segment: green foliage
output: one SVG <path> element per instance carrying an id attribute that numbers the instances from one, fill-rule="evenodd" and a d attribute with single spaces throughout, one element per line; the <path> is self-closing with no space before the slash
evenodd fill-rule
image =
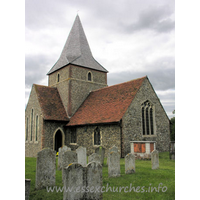
<path id="1" fill-rule="evenodd" d="M 136 171 L 134 174 L 125 174 L 125 159 L 120 159 L 121 176 L 116 178 L 108 178 L 108 168 L 106 165 L 106 159 L 104 160 L 103 171 L 103 185 L 105 188 L 104 190 L 108 189 L 108 191 L 103 193 L 103 200 L 125 200 L 140 199 L 171 200 L 175 199 L 175 161 L 169 159 L 169 155 L 169 152 L 159 153 L 159 164 L 160 166 L 158 170 L 151 170 L 151 160 L 137 160 L 135 165 Z M 54 191 L 55 192 L 47 192 L 46 189 L 39 190 L 35 190 L 35 184 L 36 162 L 36 158 L 25 158 L 25 178 L 31 179 L 30 200 L 35 199 L 44 199 L 59 200 L 63 199 L 63 193 Z M 62 171 L 56 170 L 56 186 L 61 187 L 63 186 L 62 181 Z M 134 189 L 130 192 L 126 192 L 123 187 L 129 186 L 128 190 L 130 189 L 130 185 L 136 189 L 137 187 L 143 187 L 146 189 L 142 192 L 142 188 L 140 188 L 137 193 L 137 189 L 134 193 Z M 154 190 L 152 191 L 153 187 L 158 189 L 160 183 L 163 188 L 165 185 L 168 189 L 164 192 L 162 192 L 162 187 L 158 193 Z M 118 186 L 118 192 L 110 191 L 109 187 L 113 189 L 114 186 L 115 190 Z M 120 187 L 123 189 L 119 192 Z"/>
<path id="2" fill-rule="evenodd" d="M 170 136 L 171 138 L 170 137 L 171 141 L 175 141 L 175 117 L 174 117 L 170 119 Z"/>

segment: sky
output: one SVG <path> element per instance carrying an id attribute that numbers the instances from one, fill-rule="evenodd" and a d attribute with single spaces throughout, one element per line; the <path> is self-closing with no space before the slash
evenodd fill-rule
<path id="1" fill-rule="evenodd" d="M 96 1 L 92 0 L 76 0 L 72 1 L 66 0 L 61 0 L 57 1 L 53 0 L 44 0 L 36 1 L 26 0 L 25 3 L 25 105 L 27 104 L 31 89 L 32 84 L 48 85 L 48 78 L 47 73 L 57 61 L 60 55 L 77 14 L 79 15 L 82 24 L 94 58 L 105 68 L 109 71 L 108 76 L 108 86 L 124 82 L 147 75 L 155 90 L 169 118 L 176 116 L 172 113 L 175 108 L 175 12 L 175 4 L 174 0 L 119 0 L 115 1 L 107 0 Z"/>

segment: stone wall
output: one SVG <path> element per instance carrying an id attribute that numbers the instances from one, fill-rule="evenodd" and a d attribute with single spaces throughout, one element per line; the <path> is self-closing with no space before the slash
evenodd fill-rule
<path id="1" fill-rule="evenodd" d="M 88 156 L 95 152 L 95 150 L 98 146 L 99 145 L 94 145 L 94 131 L 97 126 L 91 126 L 93 125 L 89 126 L 82 126 L 76 127 L 77 141 L 77 143 L 76 144 L 72 144 L 70 143 L 71 139 L 70 129 L 71 128 L 67 127 L 66 136 L 66 145 L 70 147 L 72 150 L 72 151 L 76 149 L 80 146 L 86 147 Z M 106 147 L 105 155 L 107 158 L 108 149 L 113 146 L 115 145 L 119 150 L 121 149 L 120 134 L 120 126 L 116 124 L 117 125 L 112 124 L 114 125 L 99 125 L 101 138 L 101 144 L 105 149 Z"/>
<path id="2" fill-rule="evenodd" d="M 41 135 L 42 131 L 43 123 L 42 113 L 40 108 L 39 103 L 36 97 L 36 93 L 34 85 L 33 86 L 30 95 L 29 99 L 25 112 L 25 156 L 28 157 L 35 157 L 37 156 L 37 152 L 41 150 L 42 149 L 41 140 Z M 31 139 L 31 116 L 32 110 L 33 110 L 32 137 L 32 142 Z M 37 138 L 37 142 L 36 139 L 36 118 L 38 115 L 38 121 Z M 26 141 L 27 128 L 28 126 L 28 138 Z M 28 120 L 28 125 L 27 122 L 27 118 Z"/>
<path id="3" fill-rule="evenodd" d="M 122 122 L 122 130 L 124 138 L 124 147 L 125 155 L 129 153 L 130 153 L 131 149 L 130 148 L 130 141 L 156 141 L 156 147 L 160 152 L 164 151 L 168 151 L 168 147 L 170 139 L 169 119 L 168 118 L 161 104 L 148 79 L 145 79 L 142 85 L 131 104 L 123 117 Z M 154 129 L 155 134 L 153 135 L 147 135 L 143 136 L 142 131 L 142 117 L 141 104 L 148 99 L 153 105 L 155 117 L 154 119 L 155 123 Z"/>

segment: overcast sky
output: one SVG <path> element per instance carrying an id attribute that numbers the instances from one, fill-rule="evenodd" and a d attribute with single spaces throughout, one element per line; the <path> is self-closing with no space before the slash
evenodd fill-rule
<path id="1" fill-rule="evenodd" d="M 47 73 L 58 59 L 62 50 L 77 14 L 78 13 L 93 55 L 96 60 L 109 71 L 108 76 L 108 85 L 120 83 L 147 75 L 163 105 L 170 119 L 173 115 L 172 112 L 175 108 L 175 42 L 174 33 L 175 29 L 174 0 L 115 0 L 117 1 L 105 0 L 98 1 L 90 0 L 73 0 L 75 1 L 61 0 L 57 1 L 53 0 L 43 0 L 37 1 L 25 0 L 25 37 L 26 41 L 25 78 L 25 104 L 27 104 L 31 88 L 33 83 L 37 84 L 48 85 L 48 80 Z"/>

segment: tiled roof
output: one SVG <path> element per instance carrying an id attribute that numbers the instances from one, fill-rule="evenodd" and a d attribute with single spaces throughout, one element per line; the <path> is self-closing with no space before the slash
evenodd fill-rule
<path id="1" fill-rule="evenodd" d="M 68 118 L 64 107 L 57 89 L 52 87 L 44 86 L 34 84 L 34 85 L 42 112 L 43 116 L 44 119 L 47 120 L 68 121 L 69 121 L 69 118 Z"/>
<path id="2" fill-rule="evenodd" d="M 92 55 L 88 42 L 81 23 L 79 16 L 77 15 L 69 35 L 65 45 L 63 49 L 59 59 L 58 60 L 48 73 L 48 75 L 52 73 L 69 64 L 72 64 L 101 71 L 106 72 L 107 74 L 108 71 L 95 60 Z"/>
<path id="3" fill-rule="evenodd" d="M 82 125 L 91 124 L 108 123 L 115 122 L 119 122 L 122 118 L 131 103 L 143 82 L 146 77 L 143 77 L 138 79 L 108 87 L 91 92 L 89 95 L 77 111 L 72 117 L 67 125 L 68 126 Z"/>

